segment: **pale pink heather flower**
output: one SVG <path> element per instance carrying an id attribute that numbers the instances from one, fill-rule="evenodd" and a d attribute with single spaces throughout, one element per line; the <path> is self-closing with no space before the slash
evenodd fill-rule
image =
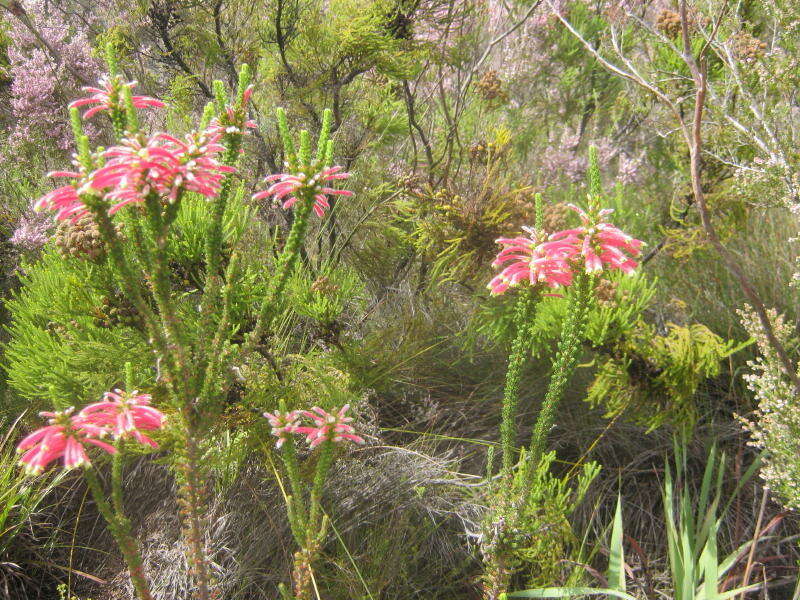
<path id="1" fill-rule="evenodd" d="M 11 147 L 32 143 L 41 151 L 51 144 L 60 151 L 67 151 L 73 147 L 74 139 L 63 107 L 63 97 L 73 97 L 76 91 L 74 73 L 79 73 L 89 81 L 99 77 L 99 64 L 92 54 L 92 46 L 87 37 L 86 22 L 74 11 L 54 10 L 52 3 L 45 0 L 23 0 L 25 16 L 18 19 L 10 19 L 6 33 L 9 42 L 6 46 L 10 86 L 8 103 L 11 113 L 9 142 Z M 60 57 L 57 66 L 53 63 L 53 55 Z M 93 134 L 92 128 L 87 128 L 87 134 Z"/>
<path id="2" fill-rule="evenodd" d="M 364 444 L 364 439 L 355 434 L 355 430 L 348 423 L 352 422 L 353 418 L 345 416 L 349 408 L 349 403 L 341 408 L 330 413 L 319 407 L 313 407 L 311 411 L 301 411 L 302 415 L 312 420 L 315 426 L 302 426 L 293 428 L 293 433 L 304 434 L 311 448 L 315 448 L 327 440 L 336 443 L 347 440 L 360 444 Z"/>
<path id="3" fill-rule="evenodd" d="M 570 241 L 544 241 L 544 236 L 532 229 L 525 228 L 531 237 L 501 238 L 496 242 L 504 246 L 492 264 L 496 267 L 506 265 L 500 273 L 489 282 L 488 287 L 493 295 L 498 295 L 526 280 L 532 285 L 543 284 L 551 288 L 570 285 L 572 281 L 572 271 L 568 260 L 578 252 Z"/>
<path id="4" fill-rule="evenodd" d="M 83 87 L 82 90 L 92 94 L 88 97 L 76 100 L 69 104 L 69 108 L 95 105 L 84 113 L 83 118 L 87 120 L 100 111 L 116 109 L 122 109 L 120 91 L 122 87 L 132 88 L 138 83 L 134 81 L 125 82 L 120 78 L 113 79 L 108 76 L 103 76 L 99 82 L 100 88 L 92 87 Z M 134 108 L 162 108 L 166 105 L 161 101 L 151 97 L 133 95 L 132 99 Z"/>
<path id="5" fill-rule="evenodd" d="M 50 238 L 49 232 L 50 224 L 50 219 L 45 215 L 35 213 L 31 214 L 26 214 L 21 217 L 9 241 L 13 245 L 23 250 L 31 252 L 38 250 L 45 245 Z"/>
<path id="6" fill-rule="evenodd" d="M 129 393 L 117 389 L 111 392 L 106 392 L 102 401 L 88 405 L 78 413 L 76 419 L 79 423 L 107 429 L 115 439 L 131 438 L 142 444 L 157 448 L 157 443 L 140 432 L 158 430 L 163 428 L 166 418 L 162 412 L 151 406 L 151 396 L 147 394 L 140 394 L 136 391 Z"/>
<path id="7" fill-rule="evenodd" d="M 316 215 L 321 218 L 330 205 L 326 196 L 331 195 L 352 196 L 353 192 L 346 190 L 340 190 L 325 186 L 323 183 L 348 178 L 350 174 L 342 171 L 342 166 L 334 166 L 325 168 L 309 177 L 306 173 L 292 174 L 285 173 L 271 175 L 265 178 L 265 182 L 272 184 L 267 190 L 253 194 L 253 200 L 260 200 L 272 196 L 279 201 L 283 201 L 282 207 L 286 210 L 299 201 L 301 197 L 313 197 L 314 201 L 313 209 Z"/>
<path id="8" fill-rule="evenodd" d="M 116 454 L 116 448 L 98 439 L 107 433 L 105 428 L 83 422 L 76 416 L 72 417 L 73 408 L 60 412 L 41 412 L 40 416 L 48 418 L 48 425 L 40 428 L 29 435 L 20 442 L 16 450 L 22 454 L 20 462 L 29 474 L 39 474 L 52 462 L 62 458 L 65 469 L 71 469 L 82 465 L 91 466 L 86 451 L 86 444 L 97 446 L 109 454 Z"/>
<path id="9" fill-rule="evenodd" d="M 550 240 L 574 244 L 580 255 L 587 273 L 600 271 L 605 267 L 612 269 L 618 269 L 626 273 L 632 273 L 638 264 L 629 256 L 639 256 L 643 242 L 628 235 L 609 223 L 600 220 L 611 213 L 612 209 L 599 210 L 596 216 L 591 216 L 577 206 L 570 204 L 570 208 L 578 213 L 582 222 L 582 226 L 574 229 L 570 229 L 558 232 L 550 236 Z"/>
<path id="10" fill-rule="evenodd" d="M 288 438 L 289 434 L 293 434 L 297 432 L 298 422 L 300 415 L 300 411 L 291 411 L 283 413 L 277 411 L 273 413 L 266 412 L 262 414 L 268 421 L 271 427 L 271 433 L 279 439 L 276 443 L 276 447 L 280 448 Z"/>

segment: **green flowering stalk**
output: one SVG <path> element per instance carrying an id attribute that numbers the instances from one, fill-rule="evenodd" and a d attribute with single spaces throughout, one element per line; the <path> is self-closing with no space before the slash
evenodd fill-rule
<path id="1" fill-rule="evenodd" d="M 277 412 L 264 414 L 271 426 L 273 435 L 277 438 L 276 446 L 280 451 L 291 492 L 285 495 L 288 519 L 293 536 L 299 548 L 294 554 L 292 574 L 292 593 L 281 585 L 281 596 L 287 600 L 313 600 L 313 564 L 318 558 L 327 534 L 329 522 L 321 503 L 323 489 L 333 462 L 336 445 L 345 442 L 364 443 L 364 439 L 357 435 L 350 423 L 353 418 L 346 416 L 350 405 L 328 412 L 318 407 L 301 411 L 288 411 L 282 401 Z M 294 435 L 304 435 L 310 449 L 317 449 L 316 465 L 310 488 L 302 481 Z M 305 425 L 300 419 L 306 419 Z"/>
<path id="2" fill-rule="evenodd" d="M 500 295 L 515 287 L 526 285 L 516 303 L 514 322 L 516 333 L 509 357 L 503 401 L 500 433 L 503 461 L 501 475 L 506 486 L 499 494 L 491 485 L 492 504 L 481 545 L 485 566 L 484 598 L 496 600 L 504 593 L 515 568 L 513 559 L 518 549 L 507 541 L 525 527 L 525 514 L 537 500 L 537 484 L 533 476 L 541 477 L 547 436 L 555 421 L 557 410 L 579 358 L 597 275 L 605 270 L 633 271 L 638 264 L 631 257 L 639 254 L 642 243 L 602 219 L 612 211 L 600 208 L 602 200 L 601 182 L 596 149 L 592 148 L 590 154 L 588 210 L 569 205 L 582 219 L 579 227 L 548 234 L 542 230 L 541 198 L 536 197 L 536 222 L 533 228 L 524 227 L 524 235 L 497 240 L 503 247 L 493 264 L 503 270 L 487 284 L 493 295 Z M 521 375 L 529 350 L 532 305 L 535 297 L 545 288 L 566 289 L 570 302 L 562 327 L 550 382 L 527 449 L 522 449 L 520 462 L 516 462 L 517 408 Z"/>
<path id="3" fill-rule="evenodd" d="M 546 446 L 547 436 L 554 423 L 557 409 L 579 358 L 594 288 L 594 276 L 590 274 L 579 274 L 576 279 L 569 308 L 563 322 L 550 382 L 531 437 L 528 458 L 534 466 L 539 462 Z"/>
<path id="4" fill-rule="evenodd" d="M 270 280 L 258 314 L 255 327 L 249 334 L 242 350 L 243 356 L 253 350 L 268 329 L 277 311 L 277 306 L 288 279 L 297 264 L 308 227 L 312 210 L 320 219 L 330 207 L 328 196 L 352 196 L 352 192 L 331 187 L 336 181 L 349 178 L 349 173 L 344 172 L 340 166 L 330 166 L 333 155 L 333 141 L 329 138 L 332 121 L 332 113 L 329 109 L 324 112 L 320 134 L 317 143 L 315 157 L 311 157 L 311 146 L 309 134 L 306 130 L 300 132 L 297 150 L 290 134 L 284 110 L 278 108 L 277 115 L 278 127 L 283 143 L 288 173 L 269 175 L 264 181 L 271 184 L 267 189 L 254 195 L 253 200 L 272 198 L 282 202 L 283 209 L 295 206 L 292 225 L 283 250 L 277 259 L 274 274 Z"/>

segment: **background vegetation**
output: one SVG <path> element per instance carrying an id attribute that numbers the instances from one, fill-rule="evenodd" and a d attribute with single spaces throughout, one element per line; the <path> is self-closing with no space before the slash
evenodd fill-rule
<path id="1" fill-rule="evenodd" d="M 241 253 L 230 317 L 236 343 L 248 333 L 291 226 L 292 214 L 271 200 L 250 201 L 264 175 L 286 170 L 274 108 L 284 107 L 291 129 L 320 133 L 324 109 L 331 108 L 337 162 L 351 173 L 352 198 L 339 198 L 323 219 L 315 219 L 270 331 L 268 351 L 236 367 L 203 457 L 210 478 L 208 545 L 216 549 L 214 578 L 225 599 L 276 598 L 291 569 L 292 543 L 265 411 L 351 403 L 367 445 L 340 455 L 324 490 L 332 516 L 316 578 L 320 599 L 482 598 L 487 517 L 503 506 L 504 486 L 493 485 L 487 448 L 497 445 L 506 366 L 514 335 L 514 300 L 486 291 L 498 239 L 534 222 L 535 194 L 540 193 L 548 232 L 579 224 L 565 203 L 586 203 L 590 145 L 596 148 L 605 205 L 615 208 L 614 222 L 647 244 L 636 275 L 605 277 L 598 282 L 576 371 L 559 408 L 543 466 L 532 475 L 533 498 L 513 547 L 513 590 L 575 586 L 621 589 L 637 597 L 710 598 L 710 579 L 724 592 L 752 584 L 751 597 L 792 598 L 797 577 L 800 489 L 800 400 L 756 310 L 764 309 L 792 366 L 798 360 L 797 247 L 798 169 L 796 92 L 800 70 L 800 7 L 795 1 L 698 0 L 683 7 L 669 0 L 273 0 L 3 1 L 0 62 L 2 165 L 0 191 L 0 419 L 9 430 L 0 449 L 0 594 L 18 598 L 78 597 L 99 600 L 131 597 L 123 566 L 83 486 L 70 474 L 28 482 L 14 469 L 13 440 L 43 410 L 86 404 L 125 380 L 127 363 L 136 386 L 163 397 L 140 316 L 117 288 L 98 233 L 90 224 L 57 225 L 30 210 L 31 202 L 53 187 L 42 174 L 65 166 L 75 150 L 65 105 L 103 73 L 102 47 L 113 45 L 126 80 L 138 80 L 137 92 L 169 101 L 168 110 L 142 114 L 143 126 L 182 134 L 197 126 L 217 78 L 233 89 L 240 63 L 250 64 L 254 91 L 249 112 L 258 125 L 249 138 L 224 220 L 223 248 Z M 131 461 L 127 500 L 157 598 L 183 598 L 191 586 L 180 547 L 172 470 L 158 453 Z M 541 405 L 570 298 L 546 298 L 531 317 L 530 354 L 520 382 L 519 441 L 528 440 Z M 205 276 L 204 250 L 213 215 L 207 204 L 182 203 L 167 258 L 185 321 Z M 677 558 L 674 538 L 707 519 L 715 526 L 694 537 L 689 557 Z M 698 80 L 688 57 L 697 56 L 707 89 L 703 118 L 693 130 Z M 109 122 L 95 119 L 85 126 L 94 145 L 114 140 Z M 625 539 L 611 534 L 619 499 Z M 623 545 L 626 570 L 609 568 Z M 722 567 L 709 570 L 710 538 Z M 750 295 L 730 263 L 746 275 Z"/>

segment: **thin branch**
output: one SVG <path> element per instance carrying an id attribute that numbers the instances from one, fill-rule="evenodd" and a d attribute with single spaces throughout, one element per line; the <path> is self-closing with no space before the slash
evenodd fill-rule
<path id="1" fill-rule="evenodd" d="M 758 316 L 765 335 L 782 364 L 784 370 L 794 386 L 796 395 L 800 396 L 800 381 L 795 367 L 782 343 L 777 339 L 764 304 L 745 274 L 737 258 L 722 244 L 709 214 L 701 181 L 702 119 L 707 93 L 707 79 L 705 69 L 704 55 L 700 56 L 702 67 L 692 53 L 688 22 L 686 0 L 681 0 L 680 11 L 683 46 L 682 58 L 690 69 L 696 89 L 693 118 L 691 128 L 692 134 L 690 147 L 690 168 L 692 188 L 700 215 L 702 224 L 708 238 L 727 267 L 738 281 L 742 290 Z"/>

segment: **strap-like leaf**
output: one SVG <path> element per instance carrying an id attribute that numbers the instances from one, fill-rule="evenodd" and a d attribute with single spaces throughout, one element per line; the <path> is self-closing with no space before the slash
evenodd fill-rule
<path id="1" fill-rule="evenodd" d="M 607 576 L 610 588 L 620 591 L 626 591 L 624 564 L 623 533 L 621 494 L 619 494 L 611 536 L 609 552 L 610 552 Z"/>
<path id="2" fill-rule="evenodd" d="M 577 587 L 564 587 L 560 588 L 545 588 L 533 589 L 505 594 L 509 598 L 564 598 L 597 595 L 606 595 L 611 596 L 625 600 L 637 600 L 632 596 L 624 592 L 617 590 L 605 588 Z"/>

